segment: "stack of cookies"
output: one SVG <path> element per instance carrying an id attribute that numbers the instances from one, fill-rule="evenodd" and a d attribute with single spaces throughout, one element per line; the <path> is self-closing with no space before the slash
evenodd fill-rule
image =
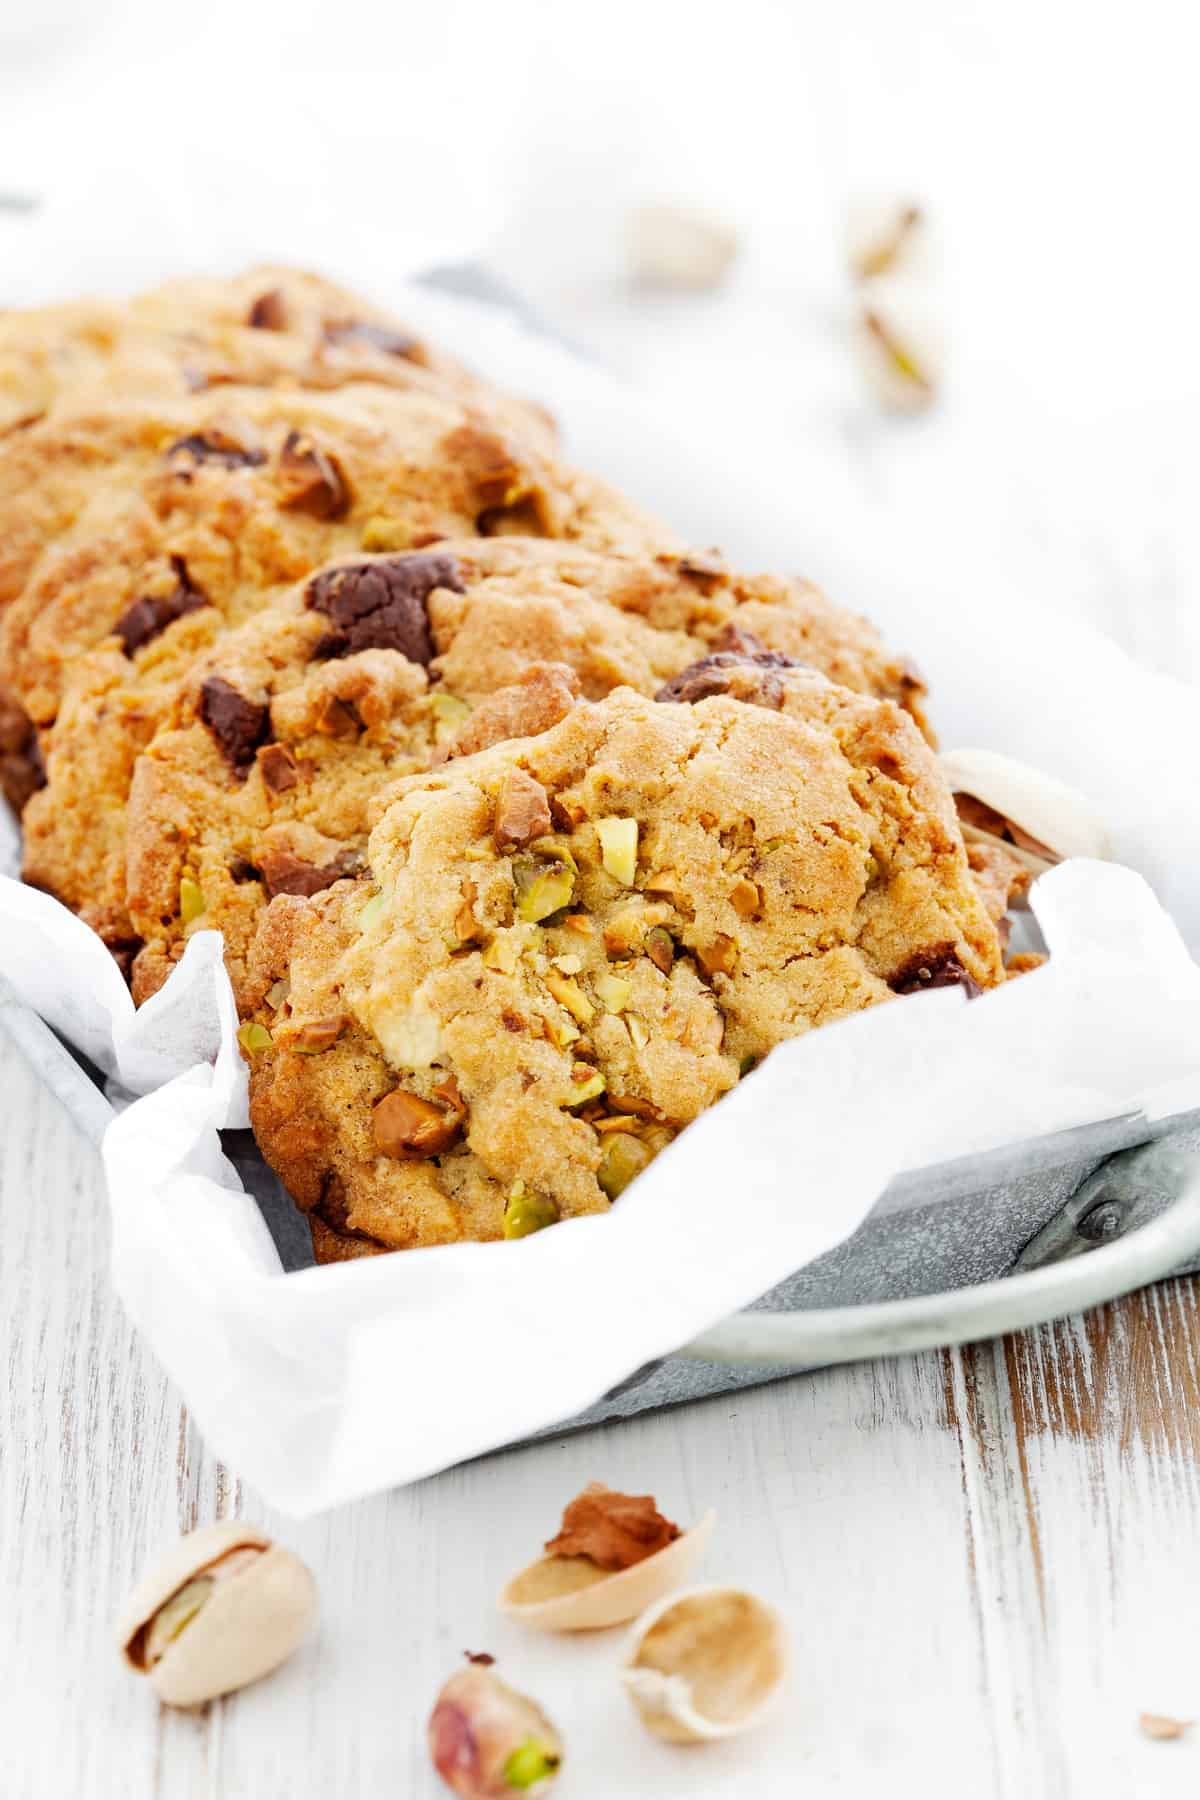
<path id="1" fill-rule="evenodd" d="M 982 989 L 1004 981 L 1003 913 L 1026 872 L 1000 850 L 967 849 L 924 722 L 922 681 L 868 624 L 794 577 L 738 574 L 563 458 L 552 422 L 536 404 L 499 391 L 350 293 L 291 270 L 259 269 L 233 281 L 178 283 L 126 303 L 0 314 L 0 785 L 22 818 L 26 879 L 54 894 L 102 935 L 142 1004 L 165 982 L 195 931 L 220 930 L 238 1007 L 258 1143 L 309 1217 L 318 1258 L 513 1236 L 609 1207 L 669 1141 L 787 1037 L 932 984 Z"/>

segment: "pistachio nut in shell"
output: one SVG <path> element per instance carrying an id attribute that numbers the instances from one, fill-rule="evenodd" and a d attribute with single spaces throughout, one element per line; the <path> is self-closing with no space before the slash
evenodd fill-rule
<path id="1" fill-rule="evenodd" d="M 996 818 L 985 826 L 973 821 L 969 815 L 962 820 L 965 840 L 1002 844 L 1037 874 L 1070 857 L 1109 858 L 1111 851 L 1108 830 L 1085 798 L 1070 786 L 1013 758 L 985 749 L 968 748 L 943 753 L 939 760 L 954 795 L 968 796 Z"/>
<path id="2" fill-rule="evenodd" d="M 430 1757 L 439 1776 L 463 1800 L 501 1800 L 516 1794 L 535 1797 L 548 1793 L 562 1762 L 563 1746 L 557 1730 L 534 1701 L 513 1689 L 495 1673 L 491 1656 L 468 1654 L 468 1665 L 449 1679 L 438 1694 L 427 1726 Z"/>
<path id="3" fill-rule="evenodd" d="M 788 1660 L 787 1637 L 777 1612 L 755 1596 L 735 1588 L 711 1586 L 691 1589 L 664 1599 L 648 1610 L 633 1628 L 621 1671 L 622 1682 L 645 1726 L 666 1741 L 681 1743 L 710 1741 L 741 1733 L 756 1724 L 778 1691 L 786 1675 Z"/>
<path id="4" fill-rule="evenodd" d="M 686 1580 L 703 1553 L 715 1527 L 716 1513 L 710 1509 L 697 1524 L 648 1557 L 624 1569 L 606 1570 L 584 1556 L 543 1555 L 514 1576 L 503 1589 L 498 1603 L 501 1611 L 536 1629 L 553 1632 L 602 1630 L 627 1623 Z"/>
<path id="5" fill-rule="evenodd" d="M 253 1682 L 277 1667 L 296 1649 L 310 1628 L 317 1610 L 314 1579 L 300 1559 L 255 1528 L 234 1520 L 199 1528 L 186 1535 L 145 1573 L 116 1626 L 118 1644 L 129 1666 L 148 1676 L 160 1699 L 175 1706 L 194 1706 Z"/>

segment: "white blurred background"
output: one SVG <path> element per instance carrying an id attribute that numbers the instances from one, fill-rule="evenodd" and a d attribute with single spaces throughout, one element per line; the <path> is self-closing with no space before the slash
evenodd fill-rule
<path id="1" fill-rule="evenodd" d="M 0 0 L 0 194 L 40 198 L 41 215 L 0 210 L 0 303 L 281 254 L 327 268 L 385 297 L 404 270 L 480 258 L 560 329 L 663 403 L 719 459 L 727 445 L 797 469 L 797 509 L 821 511 L 823 480 L 863 496 L 865 520 L 902 517 L 932 541 L 951 533 L 989 575 L 1000 572 L 1069 617 L 1089 618 L 1156 670 L 1200 675 L 1200 587 L 1194 430 L 1200 382 L 1196 324 L 1197 24 L 1178 0 L 1118 5 L 976 0 L 771 0 L 441 1 L 436 5 L 211 0 L 202 8 L 134 0 Z M 847 204 L 864 191 L 916 198 L 936 221 L 948 367 L 938 404 L 917 420 L 882 414 L 847 349 L 850 296 L 841 243 Z M 705 206 L 738 229 L 741 253 L 721 288 L 695 296 L 649 291 L 629 280 L 625 228 L 632 208 L 653 200 Z"/>

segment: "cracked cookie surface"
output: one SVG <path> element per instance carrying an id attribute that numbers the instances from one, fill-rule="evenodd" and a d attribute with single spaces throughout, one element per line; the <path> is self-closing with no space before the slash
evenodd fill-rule
<path id="1" fill-rule="evenodd" d="M 264 913 L 249 965 L 258 1007 L 241 1032 L 251 1066 L 252 1119 L 263 1151 L 310 1216 L 321 1259 L 421 1244 L 515 1236 L 562 1219 L 603 1211 L 671 1138 L 780 1041 L 922 985 L 993 986 L 1003 979 L 999 940 L 971 879 L 950 793 L 930 749 L 900 709 L 775 663 L 779 700 L 752 704 L 723 695 L 659 704 L 625 690 L 575 709 L 543 735 L 496 747 L 401 782 L 368 843 L 369 874 L 311 897 L 279 896 Z"/>

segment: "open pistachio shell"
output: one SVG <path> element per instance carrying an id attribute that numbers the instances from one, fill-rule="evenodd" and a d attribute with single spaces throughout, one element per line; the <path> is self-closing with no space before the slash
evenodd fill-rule
<path id="1" fill-rule="evenodd" d="M 756 1724 L 786 1678 L 788 1656 L 786 1633 L 777 1613 L 757 1597 L 739 1589 L 717 1586 L 694 1588 L 661 1600 L 642 1616 L 633 1629 L 621 1671 L 623 1684 L 646 1727 L 660 1738 L 679 1743 L 711 1741 L 741 1733 Z"/>
<path id="2" fill-rule="evenodd" d="M 1082 795 L 1064 783 L 1014 759 L 989 750 L 968 748 L 941 754 L 940 763 L 953 792 L 971 796 L 1000 815 L 1033 845 L 1013 843 L 964 822 L 963 833 L 966 840 L 1000 844 L 1037 874 L 1070 857 L 1108 858 L 1111 853 L 1107 828 Z"/>
<path id="3" fill-rule="evenodd" d="M 194 1706 L 259 1679 L 283 1662 L 298 1646 L 312 1624 L 316 1608 L 315 1584 L 308 1569 L 296 1556 L 254 1528 L 235 1520 L 202 1527 L 184 1537 L 144 1575 L 118 1622 L 116 1634 L 119 1647 L 129 1666 L 148 1676 L 161 1700 L 176 1706 Z M 175 1599 L 178 1624 L 156 1661 L 146 1654 L 155 1619 Z M 245 1565 L 204 1586 L 204 1575 L 223 1559 L 242 1549 L 257 1552 Z M 192 1582 L 201 1584 L 197 1604 L 178 1605 L 184 1589 Z"/>
<path id="4" fill-rule="evenodd" d="M 604 1629 L 629 1622 L 687 1578 L 706 1546 L 716 1522 L 716 1513 L 710 1510 L 695 1526 L 652 1555 L 626 1569 L 606 1572 L 585 1557 L 546 1555 L 535 1561 L 510 1580 L 499 1598 L 500 1610 L 535 1628 L 556 1633 Z"/>

